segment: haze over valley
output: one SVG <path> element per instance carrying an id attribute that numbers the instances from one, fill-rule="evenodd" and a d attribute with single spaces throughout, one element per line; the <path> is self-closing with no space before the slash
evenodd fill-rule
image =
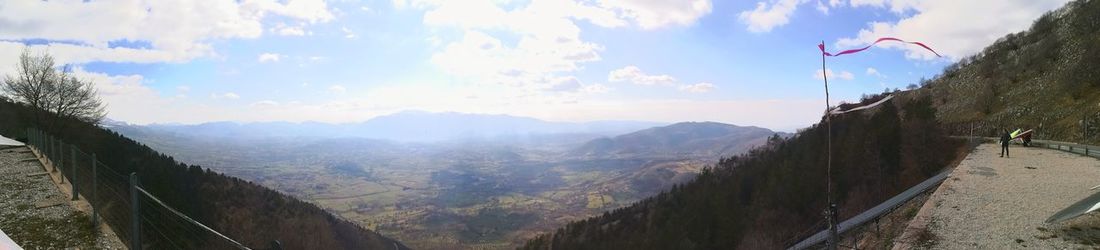
<path id="1" fill-rule="evenodd" d="M 714 164 L 718 158 L 736 155 L 763 144 L 770 136 L 787 136 L 767 129 L 708 122 L 687 122 L 668 125 L 658 123 L 625 121 L 577 123 L 556 123 L 520 117 L 450 113 L 402 112 L 354 124 L 294 123 L 211 123 L 191 125 L 132 125 L 116 121 L 108 127 L 185 162 L 209 167 L 217 171 L 261 184 L 320 205 L 327 210 L 420 249 L 445 249 L 460 245 L 466 247 L 506 248 L 567 223 L 627 205 L 693 178 L 702 168 Z"/>

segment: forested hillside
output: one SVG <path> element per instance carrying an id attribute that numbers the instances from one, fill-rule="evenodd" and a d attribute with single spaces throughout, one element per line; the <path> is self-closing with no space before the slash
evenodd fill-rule
<path id="1" fill-rule="evenodd" d="M 572 223 L 551 234 L 538 237 L 528 242 L 524 249 L 770 249 L 785 247 L 793 237 L 822 220 L 822 212 L 826 205 L 826 126 L 819 124 L 802 131 L 787 140 L 774 137 L 766 145 L 739 156 L 723 159 L 714 167 L 706 170 L 694 180 L 628 207 L 617 209 L 598 217 Z M 963 144 L 941 134 L 929 99 L 913 99 L 903 95 L 873 109 L 834 117 L 832 121 L 834 181 L 841 219 L 853 216 L 936 173 L 954 159 Z M 869 103 L 884 96 L 872 96 L 862 103 Z"/>
<path id="2" fill-rule="evenodd" d="M 968 134 L 973 130 L 976 135 L 994 136 L 996 131 L 1005 128 L 1036 128 L 1038 138 L 1095 144 L 1100 143 L 1100 60 L 1100 1 L 1077 0 L 1069 3 L 1060 9 L 1047 13 L 1035 21 L 1029 30 L 1005 36 L 978 53 L 946 68 L 940 76 L 923 83 L 916 93 L 932 96 L 942 122 L 956 134 Z"/>
<path id="3" fill-rule="evenodd" d="M 247 181 L 206 170 L 198 166 L 184 164 L 125 137 L 88 123 L 70 121 L 52 133 L 64 141 L 75 145 L 84 151 L 97 154 L 100 161 L 110 168 L 100 172 L 138 173 L 144 188 L 174 208 L 250 247 L 262 249 L 271 246 L 273 241 L 279 241 L 285 249 L 382 249 L 407 248 L 401 244 L 329 213 L 311 204 Z M 209 234 L 193 228 L 169 228 L 143 230 L 144 246 L 154 249 L 184 248 L 189 249 L 219 249 L 229 246 Z M 23 139 L 27 128 L 38 127 L 32 118 L 35 110 L 0 98 L 0 133 Z M 168 218 L 163 210 L 144 209 L 141 216 L 155 220 Z M 112 190 L 128 190 L 125 182 L 102 180 L 98 183 Z M 114 223 L 114 228 L 122 239 L 128 239 L 128 227 Z M 107 221 L 128 216 L 113 214 L 109 208 L 103 216 Z M 115 203 L 106 202 L 102 206 L 123 206 Z"/>
<path id="4" fill-rule="evenodd" d="M 684 122 L 665 126 L 651 128 L 609 138 L 600 138 L 592 140 L 573 150 L 570 154 L 593 157 L 610 157 L 622 155 L 667 155 L 690 156 L 713 158 L 738 154 L 764 142 L 767 138 L 778 133 L 768 129 L 750 126 L 742 126 L 713 122 Z"/>

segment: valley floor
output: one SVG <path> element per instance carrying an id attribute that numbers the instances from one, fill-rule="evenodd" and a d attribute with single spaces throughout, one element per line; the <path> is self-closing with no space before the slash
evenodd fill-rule
<path id="1" fill-rule="evenodd" d="M 1098 191 L 1089 188 L 1100 184 L 1100 160 L 1060 151 L 1038 148 L 1027 148 L 1014 145 L 1010 148 L 1012 158 L 999 158 L 1000 147 L 995 144 L 982 144 L 957 166 L 954 171 L 928 200 L 907 230 L 907 235 L 919 234 L 919 242 L 913 245 L 899 244 L 894 248 L 971 249 L 1011 249 L 1024 248 L 1063 249 L 1094 248 L 1100 245 L 1100 215 L 1093 213 L 1060 223 L 1052 224 L 1043 223 L 1047 218 L 1062 209 Z M 894 242 L 912 242 L 901 237 Z"/>

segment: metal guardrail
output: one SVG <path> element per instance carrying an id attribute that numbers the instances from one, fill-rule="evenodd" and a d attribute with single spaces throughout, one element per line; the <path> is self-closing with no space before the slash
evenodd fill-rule
<path id="1" fill-rule="evenodd" d="M 1069 142 L 1046 140 L 1032 140 L 1029 144 L 1040 147 L 1074 153 L 1090 157 L 1100 158 L 1100 146 L 1096 146 L 1092 145 Z M 1000 140 L 999 138 L 993 137 L 963 136 L 951 136 L 955 138 L 972 139 L 979 139 L 996 142 Z"/>
<path id="2" fill-rule="evenodd" d="M 97 229 L 100 221 L 109 225 L 121 239 L 125 241 L 130 249 L 166 249 L 170 248 L 181 249 L 198 247 L 175 242 L 187 237 L 204 242 L 208 237 L 201 235 L 202 231 L 211 234 L 228 245 L 227 248 L 250 249 L 242 244 L 216 231 L 169 206 L 151 193 L 142 188 L 135 172 L 125 175 L 118 173 L 97 160 L 95 154 L 85 153 L 78 148 L 42 131 L 27 128 L 27 146 L 42 160 L 44 165 L 50 168 L 50 172 L 60 172 L 62 184 L 71 185 L 72 200 L 87 199 L 92 209 L 91 224 Z M 186 233 L 179 235 L 172 235 L 173 230 Z M 153 241 L 147 242 L 141 241 L 151 236 Z M 130 229 L 128 234 L 122 233 L 126 227 Z M 273 246 L 279 246 L 276 240 Z M 157 220 L 167 218 L 168 221 Z"/>
<path id="3" fill-rule="evenodd" d="M 858 227 L 896 208 L 905 202 L 935 186 L 947 178 L 952 169 L 944 169 L 938 174 L 870 209 L 860 214 L 842 222 L 838 226 L 838 232 L 842 234 L 845 232 Z M 1074 153 L 1090 157 L 1100 158 L 1100 146 L 1058 141 L 1046 140 L 1033 140 L 1029 143 L 1034 146 Z M 789 249 L 805 249 L 824 242 L 828 237 L 828 230 L 823 230 L 788 248 Z M 978 139 L 996 142 L 1000 138 L 990 137 L 964 136 L 950 136 L 954 138 L 969 139 Z"/>
<path id="4" fill-rule="evenodd" d="M 1044 147 L 1044 148 L 1053 149 L 1079 154 L 1090 157 L 1100 158 L 1100 147 L 1091 145 L 1057 141 L 1041 140 L 1033 140 L 1031 144 Z"/>
<path id="5" fill-rule="evenodd" d="M 952 172 L 953 168 L 945 168 L 939 173 L 932 177 L 873 207 L 863 212 L 840 223 L 837 227 L 839 235 L 852 229 L 857 228 L 888 212 L 892 211 L 906 202 L 942 182 Z M 828 230 L 823 230 L 788 248 L 789 249 L 805 249 L 824 242 L 829 236 Z"/>

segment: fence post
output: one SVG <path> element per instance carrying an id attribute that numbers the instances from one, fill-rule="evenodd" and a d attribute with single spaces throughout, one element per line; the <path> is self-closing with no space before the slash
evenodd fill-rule
<path id="1" fill-rule="evenodd" d="M 43 155 L 45 159 L 46 157 L 46 162 L 51 166 L 51 170 L 52 172 L 56 172 L 56 165 L 55 167 L 50 159 L 51 155 L 52 157 L 53 140 L 52 136 L 51 136 L 47 134 L 46 137 L 46 149 L 44 154 Z"/>
<path id="2" fill-rule="evenodd" d="M 56 167 L 60 169 L 61 178 L 61 184 L 65 183 L 66 176 L 65 172 L 66 166 L 63 165 L 63 153 L 64 143 L 59 138 L 57 145 L 55 152 L 56 152 L 55 159 L 58 159 L 57 160 L 54 164 Z"/>
<path id="3" fill-rule="evenodd" d="M 141 250 L 140 235 L 140 215 L 139 210 L 138 175 L 133 171 L 130 176 L 131 211 L 131 217 L 132 223 L 131 225 L 130 250 Z"/>
<path id="4" fill-rule="evenodd" d="M 98 201 L 97 190 L 97 161 L 95 153 L 92 153 L 91 155 L 92 177 L 91 176 L 92 184 L 92 197 L 89 202 L 92 208 L 92 215 L 91 219 L 93 230 L 97 231 L 98 227 L 98 210 L 96 201 Z"/>
<path id="5" fill-rule="evenodd" d="M 79 195 L 77 182 L 78 176 L 78 172 L 76 168 L 78 164 L 76 158 L 77 160 L 76 150 L 76 146 L 70 144 L 69 148 L 70 152 L 71 162 L 72 166 L 70 166 L 71 176 L 70 182 L 72 186 L 72 200 L 74 201 L 78 200 Z"/>
<path id="6" fill-rule="evenodd" d="M 51 141 L 49 149 L 49 153 L 47 157 L 48 161 L 53 167 L 54 172 L 60 172 L 59 166 L 55 161 L 56 157 L 57 139 L 51 135 L 50 138 L 50 142 Z"/>

